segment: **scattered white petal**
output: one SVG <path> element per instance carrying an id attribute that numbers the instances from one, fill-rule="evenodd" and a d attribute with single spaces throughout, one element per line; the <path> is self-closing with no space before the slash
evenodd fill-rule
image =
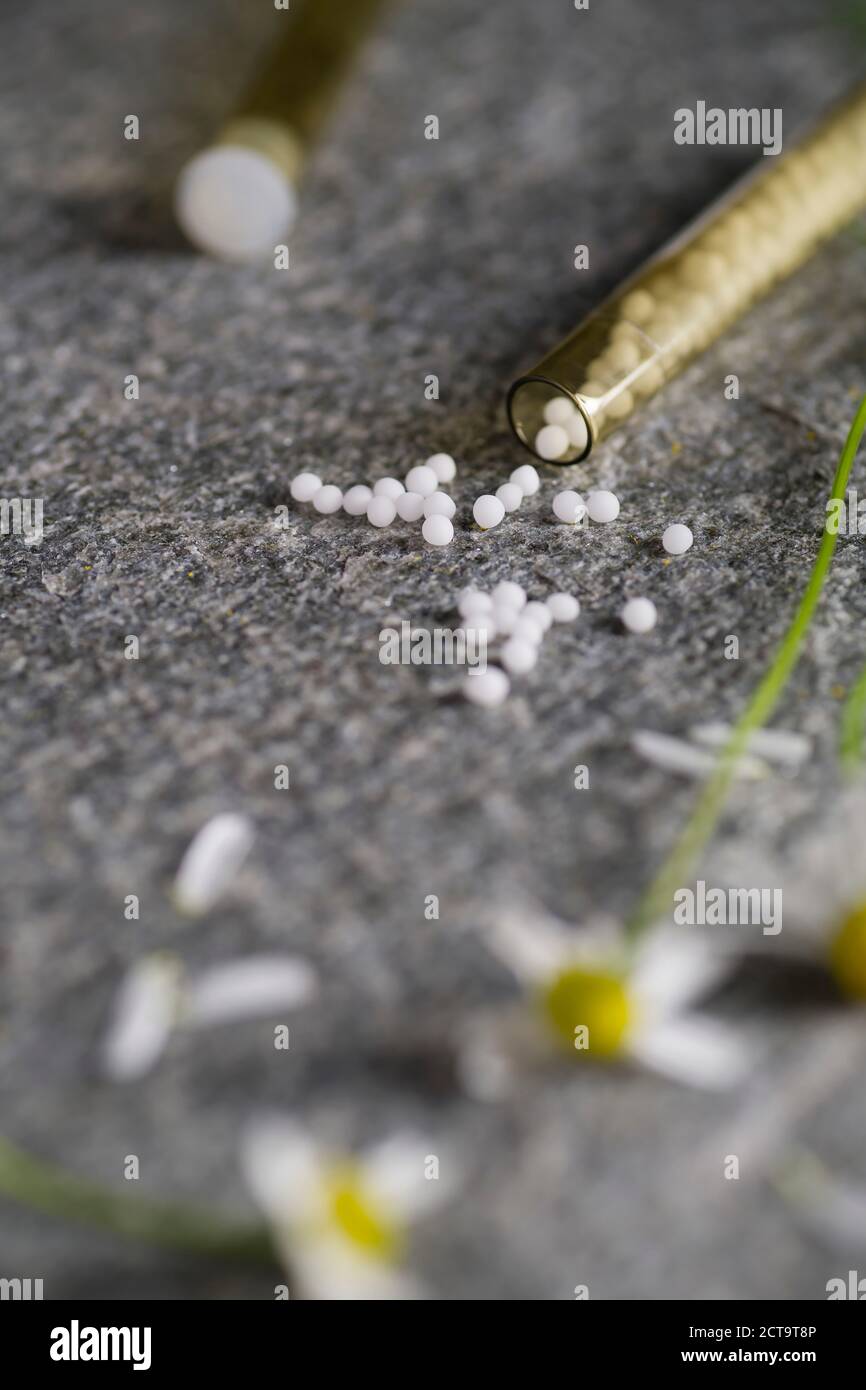
<path id="1" fill-rule="evenodd" d="M 733 1030 L 702 1016 L 679 1017 L 642 1029 L 637 1029 L 629 1043 L 629 1052 L 643 1065 L 682 1083 L 705 1089 L 724 1089 L 734 1085 L 744 1077 L 748 1064 L 748 1054 Z"/>
<path id="2" fill-rule="evenodd" d="M 797 768 L 810 757 L 812 750 L 812 742 L 810 738 L 794 731 L 775 729 L 757 729 L 750 734 L 746 746 L 749 752 L 773 762 Z M 721 749 L 727 745 L 733 732 L 732 726 L 722 723 L 701 723 L 690 728 L 690 736 L 698 742 L 712 748 Z"/>
<path id="3" fill-rule="evenodd" d="M 296 957 L 262 956 L 238 960 L 209 969 L 187 987 L 184 1016 L 191 1025 L 198 1026 L 267 1015 L 285 1009 L 296 1008 L 312 999 L 317 991 L 317 977 L 311 966 Z"/>
<path id="4" fill-rule="evenodd" d="M 707 777 L 717 768 L 719 761 L 716 755 L 678 738 L 651 731 L 641 730 L 632 735 L 631 743 L 635 751 L 649 762 L 667 771 L 699 778 Z M 768 770 L 765 763 L 745 755 L 738 762 L 736 771 L 738 776 L 752 780 L 767 776 Z"/>
<path id="5" fill-rule="evenodd" d="M 162 954 L 154 954 L 144 958 L 132 968 L 120 988 L 114 1019 L 104 1044 L 103 1052 L 105 1069 L 113 1079 L 123 1081 L 135 1079 L 145 1074 L 161 1054 L 177 1019 L 179 999 L 180 965 L 175 958 Z"/>
<path id="6" fill-rule="evenodd" d="M 247 817 L 238 814 L 226 813 L 215 816 L 200 829 L 188 848 L 179 867 L 174 886 L 174 898 L 179 910 L 191 916 L 198 916 L 208 911 L 218 900 L 235 877 L 251 848 L 254 837 L 253 826 Z"/>

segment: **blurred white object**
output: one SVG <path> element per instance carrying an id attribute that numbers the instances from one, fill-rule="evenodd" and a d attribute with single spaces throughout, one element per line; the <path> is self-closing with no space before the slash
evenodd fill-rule
<path id="1" fill-rule="evenodd" d="M 247 817 L 233 813 L 223 813 L 214 817 L 199 830 L 186 851 L 177 873 L 174 886 L 174 900 L 179 910 L 187 915 L 198 916 L 206 912 L 217 902 L 234 878 L 248 854 L 254 839 L 253 826 Z"/>
<path id="2" fill-rule="evenodd" d="M 176 184 L 174 199 L 176 216 L 183 230 L 192 243 L 209 254 L 228 261 L 245 262 L 273 257 L 277 245 L 283 244 L 295 221 L 298 204 L 294 187 L 276 164 L 264 155 L 250 148 L 226 144 L 211 147 L 196 155 L 183 169 Z"/>
<path id="3" fill-rule="evenodd" d="M 176 1022 L 180 1005 L 181 966 L 177 958 L 164 954 L 154 954 L 146 957 L 133 967 L 123 982 L 115 1005 L 115 1015 L 104 1044 L 103 1053 L 105 1070 L 112 1079 L 122 1081 L 137 1079 L 148 1071 L 160 1055 Z"/>

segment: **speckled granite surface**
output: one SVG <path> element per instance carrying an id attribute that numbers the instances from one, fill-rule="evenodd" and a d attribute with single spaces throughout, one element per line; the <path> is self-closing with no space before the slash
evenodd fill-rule
<path id="1" fill-rule="evenodd" d="M 16 3 L 0 19 L 1 462 L 4 494 L 44 497 L 42 546 L 2 538 L 3 803 L 0 1112 L 10 1138 L 79 1172 L 120 1186 L 124 1155 L 140 1155 L 142 1193 L 203 1198 L 246 1212 L 235 1147 L 243 1121 L 264 1108 L 285 1109 L 342 1142 L 360 1142 L 409 1123 L 458 1159 L 461 1180 L 448 1211 L 417 1234 L 412 1261 L 436 1297 L 560 1299 L 585 1282 L 592 1298 L 823 1298 L 825 1281 L 860 1257 L 816 1244 L 748 1161 L 765 1127 L 809 1141 L 840 1174 L 866 1180 L 865 1033 L 811 973 L 742 971 L 710 1008 L 736 1022 L 756 1054 L 747 1088 L 719 1098 L 635 1074 L 550 1067 L 498 1105 L 473 1103 L 454 1080 L 454 1040 L 479 1009 L 506 1005 L 515 987 L 485 945 L 483 925 L 499 902 L 534 902 L 570 921 L 629 910 L 692 806 L 695 785 L 638 761 L 628 742 L 637 727 L 683 735 L 696 720 L 735 718 L 783 629 L 816 549 L 829 479 L 864 380 L 866 246 L 846 232 L 566 481 L 612 485 L 623 500 L 621 523 L 577 536 L 550 521 L 552 483 L 494 534 L 469 530 L 470 502 L 524 460 L 504 421 L 505 388 L 619 278 L 746 165 L 748 151 L 673 146 L 672 110 L 695 101 L 784 108 L 786 136 L 866 68 L 866 49 L 808 0 L 766 6 L 616 3 L 405 4 L 375 39 L 309 174 L 289 272 L 225 268 L 187 252 L 160 209 L 170 174 L 227 108 L 269 37 L 271 6 L 210 0 L 134 5 Z M 866 795 L 843 802 L 834 752 L 840 701 L 866 650 L 862 540 L 841 541 L 825 601 L 777 720 L 814 738 L 814 755 L 799 775 L 738 789 L 702 871 L 720 881 L 792 885 L 788 920 L 818 931 L 801 875 L 816 889 L 834 816 L 861 827 Z M 101 1077 L 97 1052 L 124 969 L 153 948 L 171 948 L 192 966 L 283 948 L 312 960 L 324 981 L 320 1003 L 294 1018 L 291 1053 L 273 1053 L 270 1025 L 255 1022 L 177 1039 L 151 1077 L 123 1088 Z M 457 588 L 510 576 L 538 591 L 573 589 L 584 607 L 500 711 L 482 712 L 455 698 L 452 674 L 380 666 L 376 635 L 387 622 L 448 620 Z M 44 1277 L 46 1297 L 270 1298 L 277 1273 L 181 1260 L 2 1205 L 1 1275 Z M 445 552 L 422 549 L 412 527 L 384 531 L 294 507 L 286 531 L 273 526 L 293 473 L 310 466 L 340 485 L 406 469 L 438 448 L 458 457 L 459 536 Z M 183 923 L 168 899 L 174 871 L 195 829 L 224 808 L 249 814 L 258 839 L 231 897 L 199 924 Z M 625 638 L 614 619 L 624 593 L 653 594 L 661 622 L 646 640 Z M 656 538 L 673 518 L 692 524 L 697 544 L 684 561 L 665 565 Z M 722 1158 L 744 1154 L 740 1183 L 722 1181 Z M 590 272 L 572 270 L 575 243 L 591 246 Z M 121 138 L 128 112 L 142 120 L 138 145 Z M 740 636 L 740 661 L 721 659 L 726 633 Z M 291 792 L 273 790 L 277 763 L 291 767 Z M 590 791 L 573 790 L 574 764 L 589 765 Z M 427 113 L 441 118 L 439 143 L 422 139 Z M 126 374 L 140 376 L 141 400 L 123 401 Z M 141 896 L 141 921 L 123 920 L 128 893 Z M 123 660 L 127 633 L 140 636 L 141 660 Z M 429 372 L 441 377 L 441 401 L 423 399 Z M 728 372 L 741 378 L 739 402 L 722 397 Z M 440 895 L 440 920 L 425 921 L 424 896 Z M 839 872 L 856 879 L 856 842 Z"/>

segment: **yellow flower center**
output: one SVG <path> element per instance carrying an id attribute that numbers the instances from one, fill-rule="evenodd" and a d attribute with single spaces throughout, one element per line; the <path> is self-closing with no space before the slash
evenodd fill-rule
<path id="1" fill-rule="evenodd" d="M 862 904 L 847 915 L 831 941 L 829 949 L 829 963 L 835 978 L 844 992 L 853 998 L 866 999 L 866 902 Z"/>
<path id="2" fill-rule="evenodd" d="M 544 989 L 541 1002 L 548 1021 L 559 1036 L 575 1051 L 597 1057 L 611 1057 L 620 1051 L 631 1020 L 631 1008 L 626 988 L 622 978 L 614 974 L 574 967 L 561 971 Z"/>
<path id="3" fill-rule="evenodd" d="M 345 1164 L 333 1170 L 326 1181 L 330 1218 L 343 1237 L 368 1256 L 385 1260 L 395 1259 L 402 1243 L 399 1228 L 364 1189 L 362 1174 L 352 1164 Z"/>

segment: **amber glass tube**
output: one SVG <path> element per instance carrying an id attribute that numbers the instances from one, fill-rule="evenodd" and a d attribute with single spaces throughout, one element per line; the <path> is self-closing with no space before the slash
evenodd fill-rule
<path id="1" fill-rule="evenodd" d="M 517 436 L 532 452 L 549 401 L 563 395 L 577 407 L 587 427 L 577 432 L 578 442 L 553 461 L 560 466 L 588 456 L 593 448 L 783 278 L 800 266 L 822 241 L 844 226 L 866 203 L 866 85 L 788 152 L 762 159 L 761 163 L 635 273 L 541 362 L 512 386 L 508 400 L 509 419 Z"/>

